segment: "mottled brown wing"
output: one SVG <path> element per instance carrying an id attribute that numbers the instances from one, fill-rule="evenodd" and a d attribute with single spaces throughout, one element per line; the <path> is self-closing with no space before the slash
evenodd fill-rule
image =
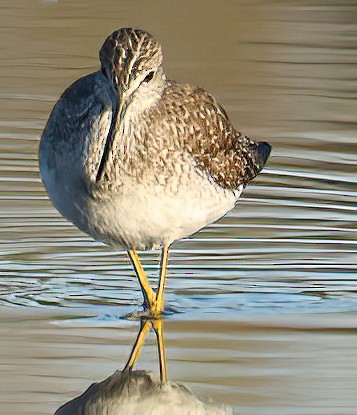
<path id="1" fill-rule="evenodd" d="M 236 189 L 241 185 L 245 185 L 255 177 L 263 168 L 270 154 L 271 146 L 264 142 L 257 142 L 235 130 L 230 122 L 226 113 L 213 97 L 203 89 L 186 85 L 176 84 L 176 95 L 183 95 L 184 99 L 177 96 L 176 102 L 184 103 L 184 108 L 180 108 L 181 117 L 176 121 L 185 123 L 185 130 L 189 132 L 186 145 L 196 163 L 198 168 L 206 172 L 223 188 Z"/>

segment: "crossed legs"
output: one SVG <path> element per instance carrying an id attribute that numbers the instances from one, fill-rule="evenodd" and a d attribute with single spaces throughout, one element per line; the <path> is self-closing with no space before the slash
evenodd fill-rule
<path id="1" fill-rule="evenodd" d="M 128 254 L 137 276 L 139 281 L 140 286 L 144 299 L 144 307 L 150 312 L 150 317 L 154 318 L 158 318 L 163 311 L 164 307 L 164 291 L 167 272 L 168 254 L 169 248 L 165 245 L 162 250 L 160 265 L 160 271 L 158 288 L 155 294 L 154 290 L 151 287 L 146 274 L 142 266 L 138 255 L 135 250 L 129 250 Z"/>

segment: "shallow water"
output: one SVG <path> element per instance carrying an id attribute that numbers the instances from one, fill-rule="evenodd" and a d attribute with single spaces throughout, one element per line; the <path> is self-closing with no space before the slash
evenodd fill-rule
<path id="1" fill-rule="evenodd" d="M 91 383 L 103 380 L 125 364 L 139 324 L 118 319 L 140 305 L 140 292 L 125 254 L 96 243 L 63 219 L 50 205 L 38 175 L 37 156 L 38 141 L 50 111 L 58 97 L 73 80 L 98 68 L 97 53 L 106 36 L 118 27 L 135 26 L 151 31 L 163 44 L 166 73 L 173 79 L 197 84 L 212 92 L 227 110 L 234 124 L 245 134 L 266 139 L 274 146 L 268 167 L 246 190 L 239 205 L 225 217 L 193 238 L 173 245 L 166 301 L 176 312 L 164 319 L 170 380 L 187 385 L 195 396 L 229 406 L 236 414 L 357 414 L 357 339 L 356 138 L 357 89 L 356 78 L 357 7 L 354 1 L 246 1 L 218 3 L 176 1 L 174 6 L 158 1 L 153 2 L 4 0 L 0 7 L 0 240 L 0 414 L 53 414 L 60 405 L 83 392 Z M 158 373 L 153 337 L 142 353 L 139 367 Z M 149 252 L 142 255 L 153 282 L 157 272 L 157 252 Z"/>

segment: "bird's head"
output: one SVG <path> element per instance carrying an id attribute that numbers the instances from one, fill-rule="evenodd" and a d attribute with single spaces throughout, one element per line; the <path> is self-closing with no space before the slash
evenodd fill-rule
<path id="1" fill-rule="evenodd" d="M 102 71 L 109 79 L 113 87 L 118 93 L 122 103 L 132 99 L 134 94 L 140 91 L 149 92 L 144 90 L 154 90 L 161 85 L 164 78 L 162 67 L 163 56 L 160 44 L 148 33 L 141 30 L 129 28 L 123 28 L 114 32 L 107 38 L 102 47 L 99 54 L 102 67 Z"/>
<path id="2" fill-rule="evenodd" d="M 119 141 L 127 149 L 130 145 L 123 140 L 124 126 L 132 121 L 136 121 L 144 111 L 151 108 L 160 98 L 166 84 L 166 79 L 162 67 L 163 56 L 160 44 L 148 33 L 141 30 L 129 28 L 122 28 L 112 33 L 105 41 L 100 51 L 101 70 L 116 97 L 110 129 L 106 139 L 96 178 L 97 183 L 106 176 L 110 176 L 110 171 L 114 169 L 112 159 L 117 156 Z M 117 135 L 122 140 L 116 140 Z"/>

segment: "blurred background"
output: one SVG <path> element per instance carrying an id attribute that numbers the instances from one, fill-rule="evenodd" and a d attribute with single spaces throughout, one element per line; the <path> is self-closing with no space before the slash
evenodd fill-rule
<path id="1" fill-rule="evenodd" d="M 139 308 L 141 295 L 126 254 L 97 243 L 62 218 L 49 203 L 39 177 L 37 159 L 38 143 L 50 111 L 66 87 L 79 77 L 99 69 L 98 52 L 107 35 L 119 27 L 137 27 L 151 32 L 162 44 L 167 77 L 198 85 L 210 91 L 226 109 L 234 125 L 244 134 L 269 141 L 274 148 L 267 168 L 245 191 L 238 205 L 227 216 L 195 236 L 172 246 L 166 301 L 175 312 L 164 320 L 170 379 L 184 383 L 197 396 L 230 406 L 233 413 L 258 415 L 297 414 L 357 414 L 357 256 L 356 223 L 357 217 L 356 132 L 357 94 L 357 5 L 355 0 L 209 1 L 107 0 L 1 0 L 0 11 L 0 414 L 51 414 L 66 401 L 80 394 L 93 382 L 103 380 L 124 365 L 139 324 L 119 317 Z M 157 373 L 154 338 L 150 337 L 139 366 Z M 157 272 L 157 252 L 145 252 L 142 257 L 154 284 Z"/>

